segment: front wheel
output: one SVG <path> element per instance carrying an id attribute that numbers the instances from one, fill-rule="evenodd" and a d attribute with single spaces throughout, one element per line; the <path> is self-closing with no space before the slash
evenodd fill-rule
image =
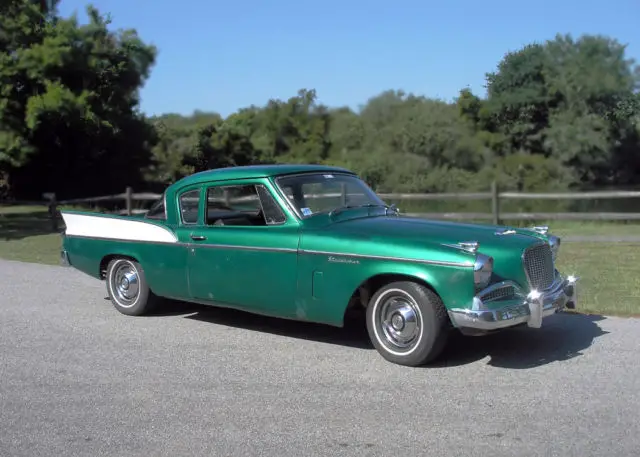
<path id="1" fill-rule="evenodd" d="M 426 286 L 408 281 L 401 281 L 388 284 L 380 289 L 373 295 L 367 308 L 367 330 L 374 346 L 385 359 L 396 364 L 408 366 L 419 366 L 431 362 L 442 352 L 448 336 L 447 315 L 446 310 L 439 296 Z"/>
<path id="2" fill-rule="evenodd" d="M 117 258 L 110 261 L 107 268 L 106 277 L 106 282 L 107 292 L 110 299 L 115 308 L 120 312 L 126 315 L 137 316 L 145 314 L 152 310 L 156 305 L 158 301 L 158 297 L 149 289 L 144 272 L 140 264 L 133 260 L 126 258 Z"/>

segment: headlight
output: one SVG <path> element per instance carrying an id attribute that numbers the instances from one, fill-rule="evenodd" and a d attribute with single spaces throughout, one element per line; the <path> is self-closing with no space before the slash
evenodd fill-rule
<path id="1" fill-rule="evenodd" d="M 474 266 L 474 281 L 476 290 L 480 290 L 486 288 L 489 284 L 491 277 L 493 269 L 493 258 L 482 254 L 478 254 Z"/>
<path id="2" fill-rule="evenodd" d="M 553 262 L 555 263 L 557 258 L 558 253 L 560 248 L 561 239 L 559 237 L 552 235 L 551 234 L 548 238 L 549 244 L 551 249 Z"/>

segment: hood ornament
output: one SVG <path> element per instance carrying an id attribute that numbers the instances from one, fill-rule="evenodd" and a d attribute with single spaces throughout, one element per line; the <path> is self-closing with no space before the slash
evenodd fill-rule
<path id="1" fill-rule="evenodd" d="M 503 229 L 495 232 L 495 235 L 501 236 L 502 235 L 510 235 L 518 233 L 513 229 Z"/>
<path id="2" fill-rule="evenodd" d="M 442 244 L 445 246 L 452 247 L 458 249 L 459 249 L 472 253 L 476 253 L 479 247 L 479 243 L 476 241 L 467 241 L 465 242 L 460 242 L 453 244 Z"/>
<path id="3" fill-rule="evenodd" d="M 542 235 L 546 235 L 548 233 L 549 229 L 549 227 L 547 226 L 533 226 L 535 227 L 531 227 L 529 230 L 533 231 Z"/>

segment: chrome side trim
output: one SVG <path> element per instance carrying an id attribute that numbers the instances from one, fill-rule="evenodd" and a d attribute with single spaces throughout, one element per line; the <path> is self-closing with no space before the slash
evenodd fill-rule
<path id="1" fill-rule="evenodd" d="M 69 238 L 78 238 L 114 241 L 125 243 L 160 244 L 158 245 L 177 246 L 191 248 L 197 247 L 211 249 L 231 249 L 255 251 L 270 252 L 280 252 L 295 253 L 311 255 L 320 255 L 359 258 L 363 259 L 396 261 L 434 265 L 472 268 L 474 264 L 471 260 L 468 263 L 443 261 L 376 255 L 329 251 L 307 250 L 300 250 L 293 248 L 263 247 L 257 246 L 245 246 L 226 244 L 193 243 L 185 242 L 166 242 L 146 241 L 124 240 L 113 238 L 105 238 L 82 236 L 69 236 Z"/>
<path id="2" fill-rule="evenodd" d="M 565 279 L 560 277 L 552 290 L 546 292 L 532 291 L 524 298 L 505 301 L 505 305 L 499 308 L 487 309 L 478 297 L 474 297 L 472 309 L 463 309 L 459 308 L 448 310 L 449 317 L 456 328 L 466 328 L 486 331 L 497 330 L 523 324 L 533 328 L 540 328 L 544 318 L 565 308 L 574 309 L 577 305 L 577 294 L 576 287 L 577 277 L 570 276 Z"/>
<path id="3" fill-rule="evenodd" d="M 189 244 L 178 241 L 174 242 L 164 241 L 132 240 L 124 239 L 108 237 L 102 237 L 83 235 L 68 235 L 67 233 L 66 238 L 71 239 L 85 239 L 103 241 L 114 241 L 124 243 L 147 244 L 177 246 L 183 246 Z"/>
<path id="4" fill-rule="evenodd" d="M 197 243 L 190 243 L 187 245 L 191 248 L 198 247 L 208 249 L 230 249 L 250 251 L 271 252 L 279 252 L 296 253 L 299 251 L 294 248 L 262 247 L 263 246 L 243 246 L 239 245 L 219 244 L 211 244 L 205 243 L 201 244 Z"/>
<path id="5" fill-rule="evenodd" d="M 146 244 L 174 246 L 190 248 L 197 247 L 213 249 L 231 249 L 256 251 L 279 252 L 286 252 L 297 253 L 298 249 L 292 248 L 262 247 L 260 246 L 245 246 L 226 244 L 213 244 L 182 242 L 145 241 L 143 240 L 126 240 L 114 238 L 93 237 L 87 236 L 81 236 L 73 235 L 66 238 L 75 238 L 90 239 L 102 241 L 113 241 L 131 244 Z"/>
<path id="6" fill-rule="evenodd" d="M 408 258 L 391 256 L 387 256 L 364 254 L 360 254 L 344 252 L 321 251 L 313 250 L 300 250 L 299 253 L 302 254 L 348 257 L 377 260 L 385 260 L 406 262 L 426 264 L 434 265 L 464 267 L 470 268 L 474 265 L 472 261 L 467 263 L 457 262 L 442 261 L 423 259 Z"/>

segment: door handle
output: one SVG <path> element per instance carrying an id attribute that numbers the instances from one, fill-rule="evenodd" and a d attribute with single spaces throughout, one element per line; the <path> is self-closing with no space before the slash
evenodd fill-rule
<path id="1" fill-rule="evenodd" d="M 201 235 L 190 234 L 190 238 L 193 240 L 201 241 L 202 240 L 206 240 L 206 237 Z"/>

